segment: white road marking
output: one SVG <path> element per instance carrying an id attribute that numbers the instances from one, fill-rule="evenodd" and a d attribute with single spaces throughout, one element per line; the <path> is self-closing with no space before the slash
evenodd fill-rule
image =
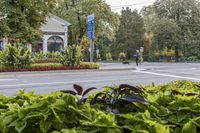
<path id="1" fill-rule="evenodd" d="M 114 80 L 114 78 L 102 79 L 91 80 L 79 81 L 73 81 L 59 82 L 44 83 L 38 83 L 24 84 L 20 84 L 6 85 L 8 84 L 4 85 L 0 85 L 0 87 L 17 87 L 28 86 L 43 85 L 51 85 L 64 84 L 68 84 L 81 83 L 96 82 L 112 81 L 129 80 L 133 80 L 134 78 L 135 77 L 129 78 L 131 77 L 127 78 L 117 78 L 117 76 Z"/>
<path id="2" fill-rule="evenodd" d="M 13 81 L 17 79 L 15 79 L 0 79 L 0 81 Z"/>
<path id="3" fill-rule="evenodd" d="M 145 69 L 136 67 L 136 70 L 139 71 L 144 71 L 148 69 Z"/>
<path id="4" fill-rule="evenodd" d="M 154 75 L 166 77 L 178 78 L 182 79 L 191 80 L 200 81 L 200 79 L 199 78 L 187 77 L 174 75 L 168 74 L 157 73 L 153 72 L 141 71 L 136 70 L 132 72 L 147 74 L 152 75 Z"/>
<path id="5" fill-rule="evenodd" d="M 95 74 L 93 73 L 99 74 L 97 73 L 102 74 L 106 74 L 108 73 L 109 75 L 110 71 L 101 71 L 95 70 L 93 71 L 86 71 L 78 72 L 78 71 L 76 72 L 72 71 L 74 72 L 67 71 L 69 72 L 48 72 L 50 73 L 44 72 L 45 73 L 40 72 L 36 73 L 38 72 L 32 72 L 28 73 L 30 72 L 24 73 L 17 73 L 19 74 L 13 73 L 14 74 L 10 73 L 8 74 L 10 75 L 1 75 L 0 73 L 0 76 L 1 78 L 6 76 L 8 77 L 12 76 L 19 77 L 31 77 L 36 76 L 34 77 L 39 76 L 39 77 L 42 76 L 58 76 L 62 75 L 60 76 L 65 75 L 78 75 L 91 73 Z M 124 70 L 120 71 L 115 71 L 115 73 L 120 73 Z"/>

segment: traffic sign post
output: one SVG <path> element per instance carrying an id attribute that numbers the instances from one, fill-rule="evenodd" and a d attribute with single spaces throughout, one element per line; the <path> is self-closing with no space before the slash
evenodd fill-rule
<path id="1" fill-rule="evenodd" d="M 90 41 L 90 62 L 93 62 L 93 58 L 94 48 L 94 43 L 93 45 L 94 41 L 94 23 L 95 25 L 94 20 L 94 14 L 90 15 L 88 17 L 88 37 Z"/>

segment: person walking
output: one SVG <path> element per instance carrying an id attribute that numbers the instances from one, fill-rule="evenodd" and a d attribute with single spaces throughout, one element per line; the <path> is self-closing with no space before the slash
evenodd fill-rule
<path id="1" fill-rule="evenodd" d="M 138 66 L 139 61 L 140 57 L 140 53 L 139 50 L 136 50 L 136 65 Z"/>

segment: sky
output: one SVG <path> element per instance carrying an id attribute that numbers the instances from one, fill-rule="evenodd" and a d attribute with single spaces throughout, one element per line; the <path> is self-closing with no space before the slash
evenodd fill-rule
<path id="1" fill-rule="evenodd" d="M 143 6 L 147 6 L 153 4 L 153 2 L 156 0 L 105 0 L 108 5 L 110 5 L 111 9 L 115 12 L 121 13 L 120 12 L 122 8 L 123 7 L 127 7 L 127 6 L 134 10 L 135 9 L 137 9 L 139 11 L 141 10 Z"/>

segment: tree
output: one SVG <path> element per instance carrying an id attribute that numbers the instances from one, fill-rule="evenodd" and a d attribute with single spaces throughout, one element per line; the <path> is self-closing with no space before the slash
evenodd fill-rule
<path id="1" fill-rule="evenodd" d="M 175 47 L 176 58 L 177 56 L 178 58 L 178 50 L 182 45 L 182 49 L 185 56 L 188 51 L 189 53 L 189 46 L 198 46 L 196 48 L 200 49 L 199 46 L 200 42 L 198 37 L 200 30 L 199 24 L 200 22 L 200 11 L 199 4 L 200 2 L 196 0 L 156 0 L 156 1 L 154 4 L 155 11 L 156 15 L 159 19 L 166 18 L 173 20 L 177 24 L 180 29 L 180 33 L 179 33 L 181 38 L 179 42 L 180 43 L 179 47 Z M 194 42 L 195 39 L 196 44 L 192 43 Z M 179 59 L 175 60 L 178 61 L 178 60 Z"/>
<path id="2" fill-rule="evenodd" d="M 116 43 L 117 44 L 113 45 L 114 49 L 114 52 L 112 53 L 118 54 L 116 55 L 117 57 L 120 52 L 124 52 L 126 53 L 128 58 L 132 57 L 131 56 L 131 54 L 135 53 L 136 50 L 140 48 L 139 47 L 143 46 L 143 39 L 145 31 L 144 26 L 143 18 L 138 13 L 136 10 L 132 11 L 131 10 L 131 9 L 127 7 L 127 8 L 122 10 L 121 12 L 120 25 L 118 32 L 116 34 Z"/>
<path id="3" fill-rule="evenodd" d="M 156 21 L 158 21 L 158 17 L 156 16 L 155 9 L 153 5 L 149 5 L 151 6 L 144 7 L 142 8 L 141 13 L 142 16 L 144 21 L 145 30 L 146 32 L 144 38 L 144 52 L 143 52 L 145 59 L 150 60 L 148 61 L 152 61 L 155 59 L 153 59 L 155 48 L 157 46 L 152 45 L 154 36 L 154 32 L 152 31 L 155 25 L 156 25 Z"/>
<path id="4" fill-rule="evenodd" d="M 77 43 L 82 41 L 83 37 L 87 35 L 87 16 L 91 14 L 95 14 L 95 41 L 97 41 L 97 38 L 102 35 L 107 36 L 111 40 L 114 36 L 115 31 L 118 29 L 119 21 L 118 15 L 116 13 L 112 12 L 109 6 L 102 0 L 64 0 L 62 1 L 58 1 L 58 3 L 57 7 L 54 12 L 54 13 L 62 18 L 67 20 L 72 23 L 72 25 L 71 29 L 73 42 L 71 43 Z"/>
<path id="5" fill-rule="evenodd" d="M 162 50 L 166 48 L 166 47 L 171 49 L 175 49 L 177 47 L 181 47 L 179 42 L 180 41 L 180 37 L 179 34 L 180 36 L 179 32 L 180 34 L 180 29 L 174 20 L 172 20 L 165 18 L 161 18 L 163 19 L 159 19 L 156 21 L 154 23 L 151 30 L 154 34 L 154 44 L 157 49 Z"/>
<path id="6" fill-rule="evenodd" d="M 30 43 L 37 39 L 41 33 L 40 28 L 46 21 L 46 17 L 50 14 L 56 3 L 55 2 L 57 1 L 53 0 L 5 0 L 1 0 L 1 4 L 0 8 L 1 14 L 5 15 L 8 17 L 0 22 L 0 37 L 6 36 L 12 38 L 17 38 L 21 40 L 23 42 L 28 42 Z"/>

